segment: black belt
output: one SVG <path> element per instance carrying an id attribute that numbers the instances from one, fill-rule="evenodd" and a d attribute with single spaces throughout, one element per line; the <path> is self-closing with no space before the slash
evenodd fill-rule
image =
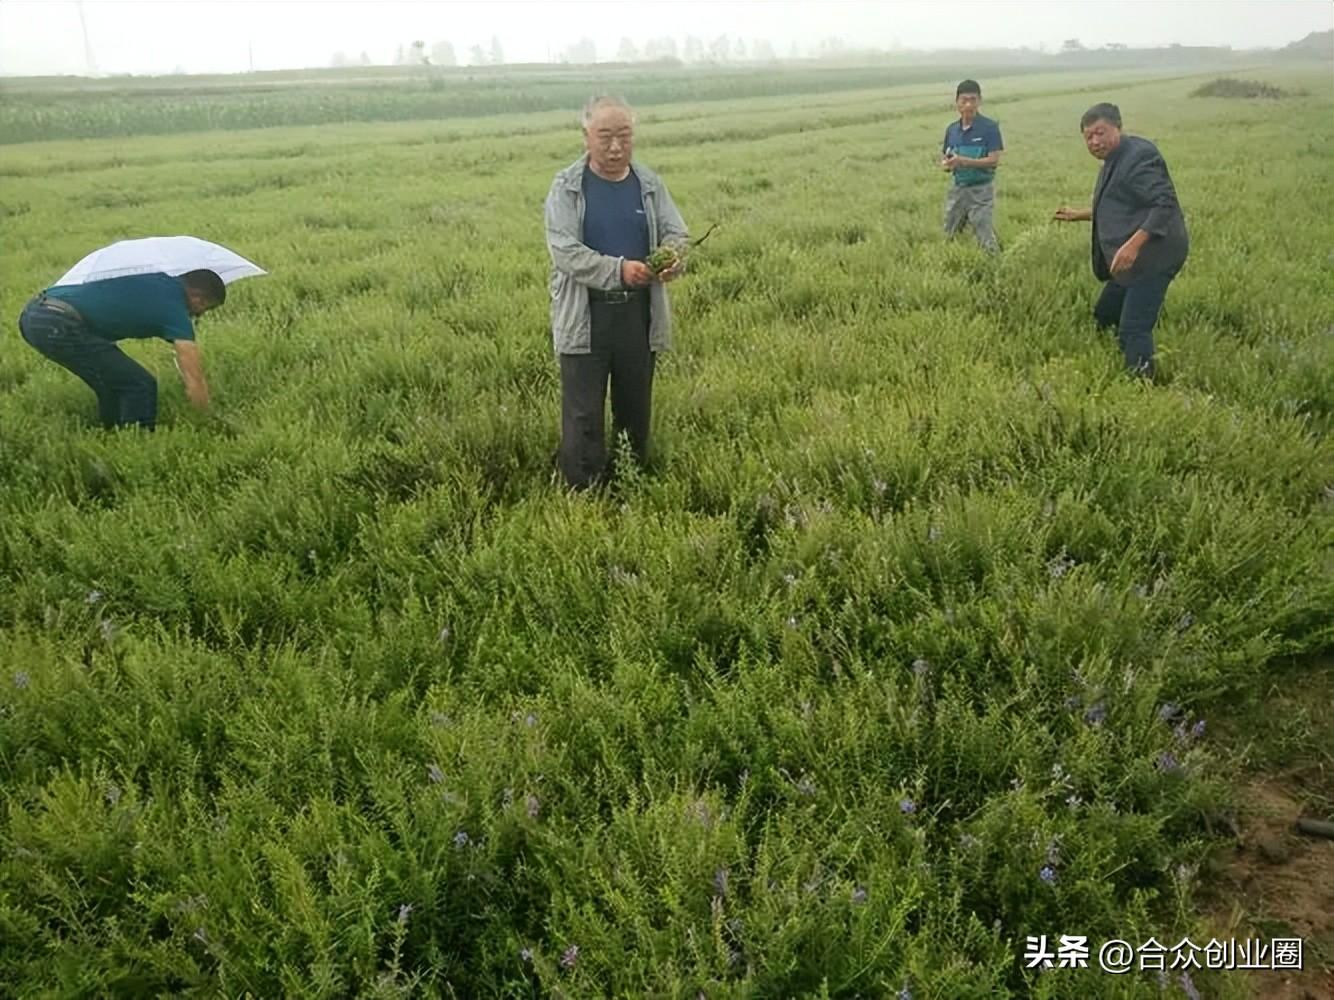
<path id="1" fill-rule="evenodd" d="M 622 304 L 638 300 L 648 295 L 648 289 L 635 288 L 619 290 L 606 290 L 591 288 L 587 291 L 591 302 L 614 303 Z"/>

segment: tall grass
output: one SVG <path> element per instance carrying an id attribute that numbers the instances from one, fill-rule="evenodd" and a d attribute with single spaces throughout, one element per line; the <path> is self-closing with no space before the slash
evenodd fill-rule
<path id="1" fill-rule="evenodd" d="M 200 324 L 218 419 L 192 418 L 159 344 L 130 348 L 163 377 L 163 424 L 154 436 L 97 432 L 88 390 L 10 337 L 0 343 L 0 979 L 15 996 L 499 996 L 1159 996 L 1154 978 L 1021 967 L 1027 934 L 1170 941 L 1198 932 L 1195 871 L 1228 782 L 1202 718 L 1292 656 L 1331 645 L 1331 279 L 1310 254 L 1334 243 L 1334 223 L 1305 209 L 1327 192 L 1328 117 L 1307 98 L 1259 109 L 1198 104 L 1187 80 L 1101 89 L 1086 77 L 1062 92 L 1005 80 L 986 84 L 1010 148 L 999 184 L 1000 260 L 937 238 L 943 179 L 931 166 L 950 103 L 926 111 L 921 89 L 657 108 L 639 139 L 695 228 L 722 223 L 676 289 L 680 346 L 659 368 L 653 466 L 604 496 L 570 497 L 551 482 L 559 394 L 546 323 L 540 205 L 553 171 L 578 153 L 569 115 L 266 131 L 203 146 L 196 138 L 19 145 L 5 155 L 0 305 L 8 316 L 86 251 L 121 236 L 182 231 L 219 239 L 271 269 Z M 1195 248 L 1160 324 L 1162 384 L 1149 389 L 1123 378 L 1113 343 L 1092 331 L 1086 230 L 1046 223 L 1053 207 L 1088 195 L 1095 171 L 1074 126 L 1095 93 L 1118 99 L 1130 129 L 1159 141 L 1185 203 Z M 1203 974 L 1202 988 L 1239 996 L 1239 982 Z M 1311 155 L 1271 156 L 1298 134 Z"/>

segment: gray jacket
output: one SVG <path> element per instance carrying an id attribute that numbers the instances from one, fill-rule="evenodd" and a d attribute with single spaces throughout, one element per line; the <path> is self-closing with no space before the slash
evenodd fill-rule
<path id="1" fill-rule="evenodd" d="M 1115 280 L 1126 287 L 1146 276 L 1174 271 L 1181 267 L 1188 255 L 1189 243 L 1184 217 L 1165 163 L 1156 146 L 1149 140 L 1126 134 L 1111 157 L 1104 161 L 1096 182 L 1093 199 L 1092 262 L 1095 276 L 1104 281 L 1111 279 L 1109 266 L 1119 248 L 1140 228 L 1152 237 L 1140 250 L 1134 268 Z"/>
<path id="2" fill-rule="evenodd" d="M 622 258 L 597 253 L 582 242 L 585 201 L 582 189 L 583 172 L 588 160 L 587 154 L 555 176 L 545 203 L 546 238 L 553 265 L 550 286 L 553 343 L 556 354 L 586 354 L 590 352 L 590 312 L 587 289 L 617 290 L 623 288 L 621 277 Z M 687 237 L 687 228 L 665 185 L 654 172 L 634 160 L 630 165 L 640 182 L 651 249 L 666 240 Z M 649 346 L 654 353 L 671 349 L 671 312 L 665 284 L 655 282 L 649 286 L 651 315 Z"/>

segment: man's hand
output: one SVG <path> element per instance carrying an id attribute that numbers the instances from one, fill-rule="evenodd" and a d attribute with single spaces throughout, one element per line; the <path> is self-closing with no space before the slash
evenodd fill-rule
<path id="1" fill-rule="evenodd" d="M 1110 273 L 1114 276 L 1118 276 L 1131 270 L 1134 266 L 1137 260 L 1139 249 L 1139 245 L 1133 237 L 1118 249 L 1109 267 Z"/>
<path id="2" fill-rule="evenodd" d="M 649 285 L 654 279 L 655 275 L 645 262 L 632 260 L 624 260 L 621 269 L 622 283 L 627 287 L 643 287 Z"/>
<path id="3" fill-rule="evenodd" d="M 961 159 L 957 154 L 951 153 L 943 158 L 941 162 L 942 169 L 949 172 L 952 172 L 962 165 Z"/>
<path id="4" fill-rule="evenodd" d="M 178 340 L 173 343 L 176 357 L 176 365 L 181 375 L 187 397 L 192 405 L 200 410 L 205 410 L 209 407 L 210 397 L 208 385 L 203 373 L 201 357 L 197 343 L 190 341 Z"/>
<path id="5" fill-rule="evenodd" d="M 684 271 L 684 261 L 679 259 L 669 267 L 656 274 L 656 279 L 664 284 L 672 281 L 681 276 Z"/>
<path id="6" fill-rule="evenodd" d="M 1091 219 L 1091 210 L 1085 209 L 1079 209 L 1066 206 L 1062 206 L 1055 211 L 1053 218 L 1057 221 L 1070 222 L 1083 221 L 1087 221 Z"/>

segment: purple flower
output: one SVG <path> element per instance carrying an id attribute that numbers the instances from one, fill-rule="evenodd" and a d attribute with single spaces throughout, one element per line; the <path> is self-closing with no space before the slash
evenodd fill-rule
<path id="1" fill-rule="evenodd" d="M 30 677 L 28 672 L 20 670 L 15 673 L 13 677 L 13 683 L 16 688 L 25 689 L 30 685 Z"/>
<path id="2" fill-rule="evenodd" d="M 918 658 L 913 661 L 912 666 L 912 670 L 915 675 L 919 677 L 923 677 L 930 671 L 931 667 L 930 662 L 924 658 Z"/>
<path id="3" fill-rule="evenodd" d="M 579 955 L 579 949 L 577 944 L 571 944 L 563 953 L 560 959 L 560 965 L 567 970 L 571 970 L 576 966 Z"/>
<path id="4" fill-rule="evenodd" d="M 1051 865 L 1044 865 L 1039 872 L 1039 878 L 1046 883 L 1051 884 L 1057 882 L 1057 872 Z"/>
<path id="5" fill-rule="evenodd" d="M 94 605 L 98 603 L 102 600 L 103 596 L 102 591 L 94 589 L 89 591 L 85 599 L 85 603 L 89 605 Z"/>
<path id="6" fill-rule="evenodd" d="M 524 963 L 531 963 L 533 955 L 532 949 L 528 947 L 525 947 L 520 950 L 519 956 Z"/>
<path id="7" fill-rule="evenodd" d="M 1166 773 L 1171 773 L 1180 770 L 1180 764 L 1175 754 L 1169 751 L 1165 751 L 1159 755 L 1156 761 L 1156 766 L 1159 771 Z"/>
<path id="8" fill-rule="evenodd" d="M 454 836 L 453 841 L 457 848 L 465 848 L 470 842 L 470 838 L 467 832 L 463 830 L 459 830 Z"/>
<path id="9" fill-rule="evenodd" d="M 905 815 L 911 815 L 915 813 L 917 809 L 916 804 L 910 799 L 905 798 L 900 801 L 899 806 L 901 813 Z"/>
<path id="10" fill-rule="evenodd" d="M 1204 736 L 1206 729 L 1206 720 L 1200 719 L 1191 727 L 1190 734 L 1192 738 L 1199 739 Z"/>
<path id="11" fill-rule="evenodd" d="M 817 790 L 813 779 L 804 773 L 796 786 L 797 791 L 804 796 L 813 796 Z"/>
<path id="12" fill-rule="evenodd" d="M 1188 629 L 1193 625 L 1195 619 L 1192 613 L 1187 610 L 1178 620 L 1175 627 L 1178 633 L 1182 633 Z"/>
<path id="13" fill-rule="evenodd" d="M 1171 702 L 1166 702 L 1158 710 L 1157 716 L 1160 721 L 1167 722 L 1175 718 L 1180 714 L 1181 710 L 1180 706 Z"/>
<path id="14" fill-rule="evenodd" d="M 913 1000 L 913 994 L 909 986 L 905 983 L 901 990 L 896 995 L 896 1000 Z"/>
<path id="15" fill-rule="evenodd" d="M 935 542 L 942 536 L 942 529 L 936 525 L 931 525 L 928 529 L 927 535 L 928 541 Z"/>
<path id="16" fill-rule="evenodd" d="M 441 768 L 437 764 L 433 763 L 427 767 L 429 777 L 432 783 L 438 784 L 443 782 L 444 778 L 444 774 Z"/>
<path id="17" fill-rule="evenodd" d="M 1081 697 L 1078 695 L 1071 695 L 1065 699 L 1064 706 L 1067 710 L 1073 711 L 1079 707 L 1081 703 Z"/>
<path id="18" fill-rule="evenodd" d="M 114 806 L 118 803 L 122 795 L 121 789 L 116 784 L 111 784 L 106 788 L 105 797 L 109 805 Z"/>
<path id="19" fill-rule="evenodd" d="M 406 925 L 410 914 L 414 908 L 411 903 L 400 904 L 397 917 L 397 923 L 400 925 Z"/>
<path id="20" fill-rule="evenodd" d="M 525 726 L 531 728 L 537 724 L 537 716 L 532 712 L 525 714 L 524 721 Z"/>
<path id="21" fill-rule="evenodd" d="M 1087 709 L 1084 714 L 1084 718 L 1085 722 L 1092 726 L 1098 727 L 1105 721 L 1107 713 L 1104 703 L 1100 701 L 1094 704 Z"/>
<path id="22" fill-rule="evenodd" d="M 99 622 L 99 629 L 104 641 L 108 643 L 111 643 L 119 631 L 117 626 L 111 621 L 107 619 L 101 619 Z"/>
<path id="23" fill-rule="evenodd" d="M 853 903 L 859 905 L 865 903 L 868 897 L 868 892 L 863 886 L 856 886 L 851 895 L 851 899 Z"/>

